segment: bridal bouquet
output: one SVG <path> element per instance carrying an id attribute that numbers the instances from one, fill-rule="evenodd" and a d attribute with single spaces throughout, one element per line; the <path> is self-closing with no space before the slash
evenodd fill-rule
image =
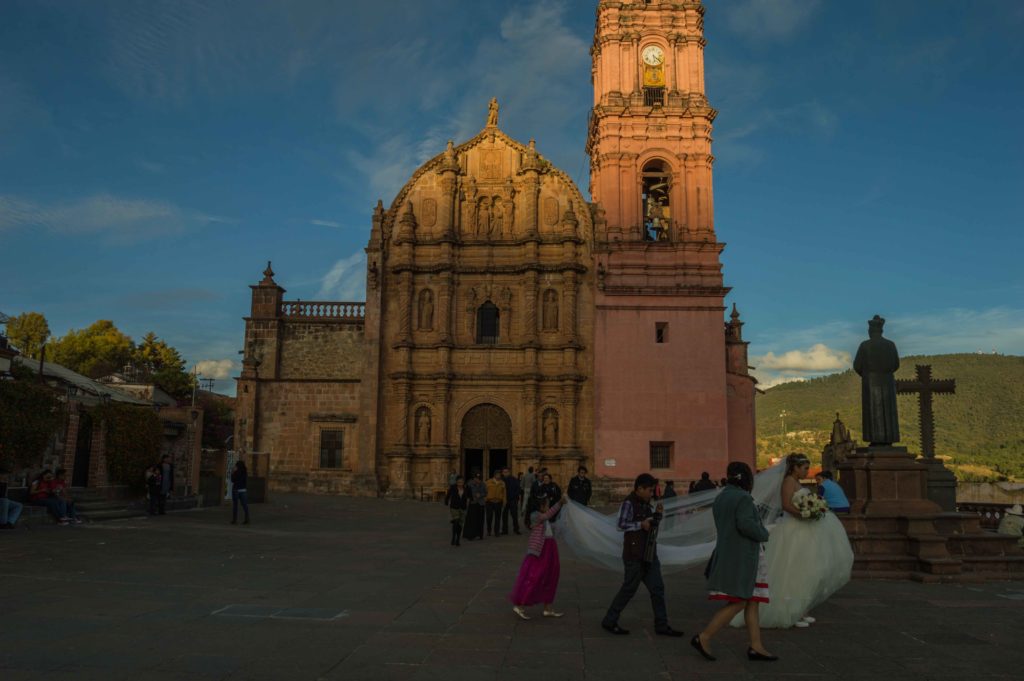
<path id="1" fill-rule="evenodd" d="M 799 510 L 802 518 L 810 520 L 818 520 L 822 518 L 829 509 L 829 507 L 825 501 L 816 495 L 812 494 L 803 494 L 794 499 L 795 504 Z"/>

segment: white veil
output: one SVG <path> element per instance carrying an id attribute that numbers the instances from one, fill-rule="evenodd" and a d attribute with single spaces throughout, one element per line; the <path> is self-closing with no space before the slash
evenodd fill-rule
<path id="1" fill-rule="evenodd" d="M 683 569 L 705 563 L 715 547 L 716 533 L 711 507 L 720 489 L 714 489 L 663 500 L 664 516 L 659 528 L 657 553 L 664 572 Z M 570 500 L 560 514 L 558 522 L 553 524 L 560 542 L 569 546 L 577 558 L 608 569 L 621 570 L 623 533 L 617 529 L 618 511 L 608 516 Z M 786 463 L 780 463 L 756 475 L 752 495 L 766 526 L 773 524 L 782 513 L 780 491 Z"/>

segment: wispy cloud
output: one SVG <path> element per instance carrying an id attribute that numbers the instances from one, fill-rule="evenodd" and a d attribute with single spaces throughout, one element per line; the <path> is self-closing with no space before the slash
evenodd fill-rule
<path id="1" fill-rule="evenodd" d="M 317 294 L 317 299 L 326 300 L 360 301 L 365 299 L 366 257 L 365 252 L 359 251 L 343 259 L 338 260 L 322 278 L 320 288 Z"/>
<path id="2" fill-rule="evenodd" d="M 547 0 L 513 4 L 498 24 L 497 32 L 480 31 L 477 43 L 461 54 L 446 54 L 433 45 L 423 46 L 417 41 L 397 48 L 406 77 L 416 76 L 396 101 L 386 104 L 397 109 L 389 113 L 387 130 L 367 127 L 360 131 L 373 142 L 366 149 L 350 152 L 345 159 L 367 179 L 372 195 L 389 203 L 419 165 L 442 151 L 448 138 L 460 143 L 477 134 L 484 126 L 489 98 L 497 97 L 501 106 L 500 126 L 505 130 L 554 131 L 552 124 L 583 131 L 589 106 L 584 89 L 580 97 L 560 96 L 580 89 L 579 74 L 589 72 L 588 42 L 569 28 L 564 19 L 571 3 Z M 338 86 L 338 114 L 347 118 L 355 105 L 352 94 L 366 87 L 347 74 Z M 556 140 L 538 139 L 538 144 L 547 157 L 559 154 L 564 143 L 567 157 L 580 159 L 578 141 L 566 135 Z M 393 123 L 403 117 L 409 123 L 403 127 Z M 338 174 L 346 181 L 351 181 L 352 172 Z M 443 116 L 434 114 L 438 107 L 443 108 Z M 577 167 L 563 169 L 575 173 Z"/>
<path id="3" fill-rule="evenodd" d="M 236 362 L 230 359 L 223 359 L 221 360 L 203 360 L 196 363 L 195 368 L 198 374 L 205 378 L 224 379 L 229 378 L 236 366 Z"/>
<path id="4" fill-rule="evenodd" d="M 308 223 L 316 226 L 320 226 L 332 228 L 341 228 L 344 226 L 342 224 L 334 221 L 319 219 L 310 219 Z"/>
<path id="5" fill-rule="evenodd" d="M 847 369 L 851 366 L 851 356 L 849 352 L 833 349 L 822 343 L 817 343 L 806 349 L 797 349 L 778 352 L 769 352 L 761 356 L 751 357 L 751 362 L 756 368 L 754 374 L 758 379 L 761 388 L 766 389 L 782 383 L 807 380 L 809 378 Z"/>
<path id="6" fill-rule="evenodd" d="M 223 219 L 192 213 L 166 201 L 117 197 L 106 193 L 75 200 L 43 204 L 13 196 L 0 196 L 0 232 L 22 228 L 36 228 L 67 235 L 104 235 L 114 241 L 130 242 L 179 233 L 202 224 Z"/>
<path id="7" fill-rule="evenodd" d="M 727 11 L 727 25 L 735 32 L 745 37 L 760 41 L 785 39 L 802 29 L 810 22 L 820 5 L 820 0 L 735 0 L 729 4 Z"/>

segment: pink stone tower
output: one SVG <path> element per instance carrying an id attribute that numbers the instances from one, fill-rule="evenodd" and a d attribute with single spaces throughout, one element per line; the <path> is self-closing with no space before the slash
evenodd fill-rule
<path id="1" fill-rule="evenodd" d="M 594 102 L 587 145 L 591 161 L 591 191 L 595 214 L 597 287 L 595 317 L 595 474 L 625 479 L 648 469 L 661 479 L 688 480 L 706 470 L 717 480 L 731 459 L 755 463 L 754 405 L 755 381 L 749 374 L 739 315 L 734 310 L 730 322 L 724 320 L 726 294 L 719 257 L 724 247 L 714 230 L 711 137 L 716 112 L 705 97 L 703 20 L 705 9 L 700 2 L 599 1 L 592 55 Z"/>

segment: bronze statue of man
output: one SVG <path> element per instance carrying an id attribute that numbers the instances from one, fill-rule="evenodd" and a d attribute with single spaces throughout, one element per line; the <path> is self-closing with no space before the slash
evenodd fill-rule
<path id="1" fill-rule="evenodd" d="M 876 314 L 869 322 L 869 339 L 861 343 L 856 354 L 853 367 L 862 380 L 862 439 L 873 445 L 889 445 L 900 440 L 896 395 L 895 372 L 899 367 L 899 357 L 895 343 L 881 336 L 885 320 Z"/>

